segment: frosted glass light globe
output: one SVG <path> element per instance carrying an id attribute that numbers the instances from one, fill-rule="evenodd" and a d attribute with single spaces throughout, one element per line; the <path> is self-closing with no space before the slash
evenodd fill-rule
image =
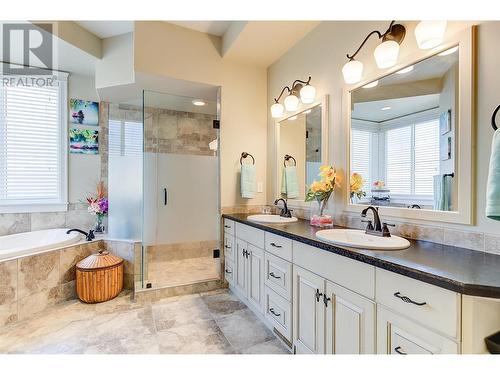
<path id="1" fill-rule="evenodd" d="M 283 105 L 279 103 L 276 103 L 271 106 L 271 112 L 272 118 L 278 118 L 282 117 L 284 113 L 284 109 Z"/>
<path id="2" fill-rule="evenodd" d="M 342 69 L 342 73 L 346 84 L 354 84 L 360 81 L 362 76 L 363 70 L 363 65 L 360 61 L 354 60 L 350 60 L 352 61 L 347 62 Z"/>
<path id="3" fill-rule="evenodd" d="M 396 41 L 388 40 L 383 42 L 377 46 L 374 52 L 374 56 L 378 67 L 382 69 L 388 68 L 394 66 L 397 62 L 398 57 L 399 53 L 399 45 Z"/>
<path id="4" fill-rule="evenodd" d="M 418 45 L 420 49 L 430 49 L 435 47 L 442 43 L 446 29 L 447 21 L 422 21 L 418 23 L 415 29 L 415 35 Z"/>
<path id="5" fill-rule="evenodd" d="M 302 103 L 307 104 L 311 103 L 315 100 L 316 94 L 316 89 L 311 85 L 305 85 L 300 91 L 300 96 Z"/>
<path id="6" fill-rule="evenodd" d="M 297 96 L 291 94 L 285 98 L 284 103 L 285 109 L 290 112 L 296 111 L 298 108 L 299 102 L 299 98 L 298 100 Z"/>

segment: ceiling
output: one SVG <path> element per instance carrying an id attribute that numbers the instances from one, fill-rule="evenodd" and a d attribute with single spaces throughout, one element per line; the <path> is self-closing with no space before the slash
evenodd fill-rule
<path id="1" fill-rule="evenodd" d="M 98 37 L 102 39 L 111 37 L 131 32 L 134 30 L 134 21 L 104 21 L 74 21 L 79 25 L 85 29 Z"/>
<path id="2" fill-rule="evenodd" d="M 190 29 L 201 32 L 217 36 L 222 37 L 234 21 L 167 21 L 170 23 Z"/>

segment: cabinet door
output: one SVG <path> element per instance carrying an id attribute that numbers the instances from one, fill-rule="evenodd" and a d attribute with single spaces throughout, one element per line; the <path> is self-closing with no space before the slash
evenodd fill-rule
<path id="1" fill-rule="evenodd" d="M 264 251 L 256 246 L 248 245 L 247 266 L 248 283 L 247 284 L 247 297 L 249 301 L 257 311 L 264 312 L 264 283 L 265 279 L 264 274 Z"/>
<path id="2" fill-rule="evenodd" d="M 302 354 L 324 354 L 325 350 L 324 334 L 325 328 L 325 309 L 322 297 L 325 282 L 324 279 L 314 274 L 294 265 L 293 276 L 293 304 L 294 308 L 293 319 L 293 340 L 295 353 Z"/>
<path id="3" fill-rule="evenodd" d="M 377 352 L 383 354 L 455 354 L 459 353 L 459 348 L 458 343 L 441 335 L 427 329 L 414 322 L 403 317 L 397 313 L 378 305 L 377 308 Z"/>
<path id="4" fill-rule="evenodd" d="M 247 274 L 246 263 L 247 243 L 239 239 L 235 239 L 236 247 L 234 257 L 234 267 L 233 272 L 235 273 L 234 278 L 234 285 L 237 291 L 243 296 L 247 296 Z"/>
<path id="5" fill-rule="evenodd" d="M 323 300 L 326 306 L 326 353 L 331 354 L 375 354 L 375 303 L 365 298 L 334 283 L 326 281 L 326 299 Z"/>

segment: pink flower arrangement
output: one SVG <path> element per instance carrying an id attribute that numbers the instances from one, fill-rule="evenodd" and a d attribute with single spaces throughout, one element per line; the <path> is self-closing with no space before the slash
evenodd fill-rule
<path id="1" fill-rule="evenodd" d="M 109 213 L 108 212 L 109 204 L 108 200 L 106 196 L 106 190 L 102 181 L 97 184 L 96 195 L 87 197 L 86 200 L 88 204 L 88 212 L 97 216 L 101 218 Z"/>

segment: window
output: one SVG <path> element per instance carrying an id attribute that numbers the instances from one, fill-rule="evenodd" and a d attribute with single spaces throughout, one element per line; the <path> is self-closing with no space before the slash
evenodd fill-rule
<path id="1" fill-rule="evenodd" d="M 364 191 L 368 194 L 370 193 L 372 178 L 370 171 L 371 171 L 371 160 L 373 153 L 373 133 L 367 130 L 352 128 L 351 135 L 351 173 L 357 173 L 361 175 L 365 182 L 362 189 Z"/>
<path id="2" fill-rule="evenodd" d="M 66 75 L 62 74 L 57 80 L 48 80 L 43 77 L 36 81 L 49 84 L 32 85 L 31 81 L 16 77 L 14 86 L 6 83 L 15 81 L 12 76 L 5 76 L 0 87 L 0 212 L 62 211 L 67 209 L 67 99 L 66 95 L 67 89 Z"/>
<path id="3" fill-rule="evenodd" d="M 138 122 L 114 120 L 109 120 L 109 155 L 120 156 L 133 156 L 142 155 L 143 151 L 143 128 L 142 123 Z"/>
<path id="4" fill-rule="evenodd" d="M 426 120 L 427 121 L 390 129 L 386 131 L 386 183 L 391 192 L 391 195 L 403 195 L 415 197 L 432 198 L 433 194 L 433 176 L 439 173 L 439 119 Z"/>

